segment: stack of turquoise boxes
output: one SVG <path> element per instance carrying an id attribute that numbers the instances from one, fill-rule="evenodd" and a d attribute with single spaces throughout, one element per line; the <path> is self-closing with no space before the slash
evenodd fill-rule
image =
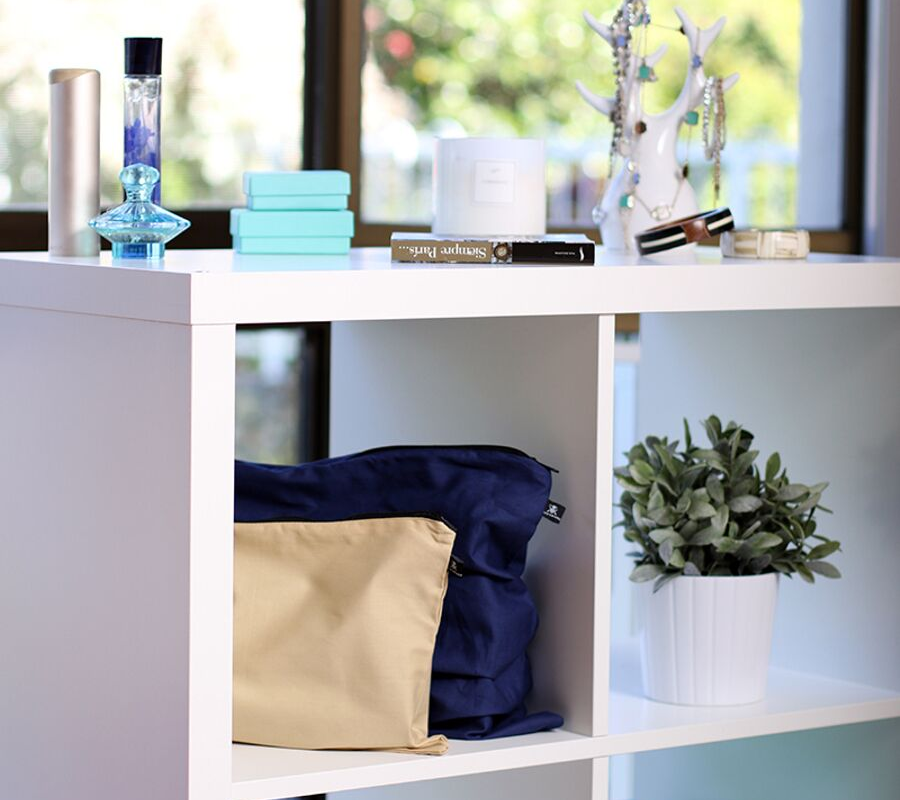
<path id="1" fill-rule="evenodd" d="M 351 238 L 354 232 L 354 214 L 347 208 L 350 189 L 350 176 L 347 172 L 331 170 L 307 170 L 272 172 L 245 172 L 242 186 L 247 197 L 247 208 L 231 210 L 230 230 L 237 253 L 254 254 L 345 254 L 349 252 Z"/>

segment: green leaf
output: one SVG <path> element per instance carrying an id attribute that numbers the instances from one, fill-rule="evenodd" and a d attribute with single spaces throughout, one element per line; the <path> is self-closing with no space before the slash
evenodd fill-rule
<path id="1" fill-rule="evenodd" d="M 702 546 L 710 544 L 722 535 L 722 531 L 718 531 L 711 525 L 710 525 L 697 532 L 695 535 L 690 538 L 690 544 L 693 546 Z"/>
<path id="2" fill-rule="evenodd" d="M 755 450 L 750 450 L 738 456 L 733 465 L 732 470 L 732 475 L 736 477 L 743 475 L 752 465 L 759 452 Z"/>
<path id="3" fill-rule="evenodd" d="M 736 497 L 747 494 L 755 495 L 757 494 L 754 490 L 754 486 L 755 482 L 752 476 L 734 482 L 731 486 L 731 496 Z"/>
<path id="4" fill-rule="evenodd" d="M 713 415 L 702 421 L 702 423 L 706 431 L 711 444 L 715 446 L 721 438 L 722 434 L 721 422 L 717 416 Z"/>
<path id="5" fill-rule="evenodd" d="M 814 583 L 815 579 L 813 574 L 806 564 L 797 562 L 794 566 L 797 573 L 808 583 Z"/>
<path id="6" fill-rule="evenodd" d="M 743 530 L 742 535 L 745 539 L 748 537 L 761 526 L 764 520 L 762 519 L 758 519 L 749 526 Z"/>
<path id="7" fill-rule="evenodd" d="M 770 482 L 774 480 L 778 473 L 781 467 L 781 460 L 778 452 L 774 452 L 767 460 L 765 471 L 765 481 Z"/>
<path id="8" fill-rule="evenodd" d="M 683 574 L 687 576 L 701 576 L 701 572 L 699 568 L 691 561 L 687 561 L 684 566 Z"/>
<path id="9" fill-rule="evenodd" d="M 841 577 L 841 574 L 837 567 L 825 561 L 807 561 L 806 566 L 812 571 L 825 577 L 836 579 Z"/>
<path id="10" fill-rule="evenodd" d="M 721 471 L 725 471 L 725 463 L 721 454 L 713 449 L 698 449 L 693 452 L 693 456 L 698 460 L 706 463 Z"/>
<path id="11" fill-rule="evenodd" d="M 741 431 L 738 426 L 731 435 L 730 440 L 730 458 L 733 463 L 737 457 L 741 440 Z"/>
<path id="12" fill-rule="evenodd" d="M 656 475 L 655 481 L 661 486 L 668 490 L 669 494 L 674 497 L 678 497 L 678 493 L 669 479 L 664 473 L 661 472 Z"/>
<path id="13" fill-rule="evenodd" d="M 648 457 L 648 454 L 643 444 L 637 443 L 628 451 L 627 456 L 630 463 L 638 460 L 642 460 L 646 461 Z"/>
<path id="14" fill-rule="evenodd" d="M 661 508 L 647 511 L 646 517 L 653 521 L 657 526 L 666 527 L 676 524 L 677 518 L 674 511 L 671 507 L 666 506 Z"/>
<path id="15" fill-rule="evenodd" d="M 701 487 L 692 491 L 692 499 L 701 501 L 706 502 L 710 502 L 710 495 L 705 487 Z"/>
<path id="16" fill-rule="evenodd" d="M 712 541 L 712 543 L 718 553 L 735 553 L 743 544 L 743 542 L 729 537 L 720 537 Z"/>
<path id="17" fill-rule="evenodd" d="M 698 464 L 685 469 L 679 479 L 679 485 L 684 490 L 691 489 L 698 478 L 706 472 L 708 468 L 705 464 Z"/>
<path id="18" fill-rule="evenodd" d="M 676 514 L 681 515 L 686 514 L 691 504 L 692 494 L 690 489 L 686 489 L 679 498 L 675 507 Z"/>
<path id="19" fill-rule="evenodd" d="M 628 466 L 629 472 L 636 483 L 646 486 L 650 485 L 653 481 L 656 474 L 650 464 L 643 460 L 637 460 Z"/>
<path id="20" fill-rule="evenodd" d="M 650 493 L 649 502 L 647 507 L 648 511 L 653 511 L 662 508 L 665 504 L 665 499 L 658 485 L 654 483 Z"/>
<path id="21" fill-rule="evenodd" d="M 783 502 L 787 502 L 799 499 L 809 492 L 809 488 L 802 484 L 788 484 L 777 493 L 775 499 Z"/>
<path id="22" fill-rule="evenodd" d="M 728 505 L 731 510 L 736 513 L 747 513 L 758 510 L 764 503 L 760 498 L 750 495 L 742 495 L 733 498 L 729 501 Z"/>
<path id="23" fill-rule="evenodd" d="M 694 498 L 691 503 L 688 513 L 689 518 L 693 520 L 704 519 L 714 517 L 716 513 L 716 509 L 710 503 Z"/>
<path id="24" fill-rule="evenodd" d="M 663 575 L 658 578 L 655 583 L 653 589 L 654 594 L 660 590 L 664 586 L 672 580 L 680 576 L 678 572 L 671 572 Z"/>
<path id="25" fill-rule="evenodd" d="M 692 443 L 689 425 L 687 419 L 683 417 L 683 423 L 685 443 L 685 449 L 690 450 L 692 446 Z"/>
<path id="26" fill-rule="evenodd" d="M 661 444 L 656 444 L 654 448 L 665 468 L 673 478 L 677 477 L 683 469 L 683 465 L 675 460 L 667 448 Z"/>
<path id="27" fill-rule="evenodd" d="M 813 548 L 808 552 L 808 559 L 815 560 L 823 559 L 827 557 L 840 549 L 840 542 L 836 541 L 828 541 Z"/>
<path id="28" fill-rule="evenodd" d="M 725 502 L 725 495 L 721 480 L 714 475 L 710 475 L 706 481 L 706 488 L 709 496 L 718 506 Z"/>
<path id="29" fill-rule="evenodd" d="M 664 569 L 660 565 L 654 564 L 644 564 L 634 568 L 630 575 L 630 580 L 637 583 L 649 581 L 664 573 Z"/>
<path id="30" fill-rule="evenodd" d="M 821 499 L 821 494 L 812 494 L 807 499 L 795 508 L 793 510 L 794 515 L 800 515 L 814 508 Z"/>
<path id="31" fill-rule="evenodd" d="M 667 539 L 659 545 L 659 555 L 663 562 L 668 565 L 675 550 L 675 545 L 671 540 Z"/>
<path id="32" fill-rule="evenodd" d="M 670 527 L 665 528 L 658 528 L 650 532 L 650 538 L 658 544 L 661 544 L 667 540 L 671 540 L 676 547 L 684 544 L 684 540 L 680 534 Z"/>
<path id="33" fill-rule="evenodd" d="M 668 566 L 678 569 L 682 569 L 685 565 L 685 558 L 679 549 L 675 549 L 672 554 L 668 562 Z"/>
<path id="34" fill-rule="evenodd" d="M 646 460 L 648 461 L 654 471 L 654 476 L 658 475 L 663 466 L 659 456 L 655 449 L 655 444 L 659 440 L 655 437 L 648 437 L 646 441 L 648 448 L 648 456 Z"/>
<path id="35" fill-rule="evenodd" d="M 746 542 L 750 549 L 754 552 L 760 552 L 782 544 L 783 542 L 782 538 L 776 534 L 765 532 L 759 532 L 750 537 Z"/>
<path id="36" fill-rule="evenodd" d="M 719 536 L 724 534 L 726 530 L 729 518 L 729 507 L 726 505 L 721 505 L 717 510 L 715 515 L 710 522 L 711 527 Z"/>
<path id="37" fill-rule="evenodd" d="M 644 491 L 644 487 L 634 481 L 620 476 L 616 476 L 616 482 L 625 490 L 634 494 L 639 494 Z"/>
<path id="38" fill-rule="evenodd" d="M 644 516 L 647 510 L 639 503 L 635 503 L 632 507 L 632 514 L 636 527 L 642 530 L 646 530 L 649 526 Z"/>

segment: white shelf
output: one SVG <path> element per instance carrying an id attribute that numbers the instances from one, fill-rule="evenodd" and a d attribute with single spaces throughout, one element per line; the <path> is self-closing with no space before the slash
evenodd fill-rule
<path id="1" fill-rule="evenodd" d="M 377 752 L 308 751 L 238 745 L 233 748 L 233 800 L 270 800 L 293 796 L 396 784 L 650 751 L 900 717 L 900 693 L 781 669 L 770 670 L 767 700 L 751 705 L 719 708 L 678 706 L 648 700 L 641 695 L 639 664 L 632 651 L 614 657 L 608 736 L 586 737 L 563 730 L 480 742 L 450 741 L 450 752 L 440 758 Z"/>
<path id="2" fill-rule="evenodd" d="M 636 647 L 614 651 L 611 681 L 609 735 L 603 749 L 603 755 L 616 755 L 871 721 L 900 716 L 900 693 L 888 690 L 781 669 L 770 669 L 767 696 L 762 702 L 741 706 L 721 707 L 680 706 L 651 701 L 642 696 L 640 668 Z"/>
<path id="3" fill-rule="evenodd" d="M 900 260 L 814 253 L 807 261 L 763 261 L 722 258 L 717 248 L 701 248 L 663 263 L 599 251 L 595 266 L 465 266 L 392 264 L 386 248 L 360 248 L 345 256 L 245 256 L 229 250 L 170 250 L 160 268 L 141 266 L 113 267 L 108 252 L 97 258 L 51 258 L 45 253 L 5 253 L 0 260 L 0 294 L 6 304 L 185 324 L 264 323 L 390 319 L 417 319 L 667 312 L 900 306 Z"/>
<path id="4" fill-rule="evenodd" d="M 803 263 L 727 261 L 708 248 L 664 264 L 599 254 L 597 264 L 583 267 L 426 267 L 391 265 L 386 249 L 368 249 L 342 257 L 241 257 L 229 251 L 171 251 L 162 269 L 113 266 L 108 258 L 52 259 L 41 253 L 0 255 L 0 373 L 0 418 L 8 420 L 0 476 L 7 493 L 8 556 L 0 560 L 0 581 L 11 603 L 0 603 L 0 628 L 8 632 L 3 677 L 18 688 L 4 712 L 5 729 L 0 795 L 30 799 L 71 795 L 107 800 L 261 800 L 470 775 L 466 799 L 606 798 L 608 756 L 900 716 L 900 693 L 806 674 L 773 671 L 766 702 L 739 708 L 686 708 L 652 703 L 641 696 L 636 663 L 610 656 L 614 350 L 616 313 L 900 307 L 900 260 L 818 255 Z M 562 712 L 569 730 L 480 742 L 455 742 L 441 758 L 372 752 L 313 752 L 231 745 L 232 565 L 235 351 L 235 323 L 332 321 L 330 437 L 334 453 L 392 442 L 509 442 L 561 469 L 553 497 L 569 509 L 563 524 L 539 531 L 529 548 L 529 580 L 542 623 L 530 652 L 535 681 L 529 706 Z M 642 322 L 642 426 L 671 430 L 670 411 L 696 419 L 712 405 L 762 422 L 772 440 L 784 442 L 800 475 L 824 473 L 833 480 L 845 578 L 835 586 L 789 597 L 783 633 L 798 649 L 782 661 L 814 672 L 825 658 L 837 675 L 894 686 L 898 652 L 884 632 L 897 629 L 895 564 L 898 499 L 890 490 L 896 455 L 900 327 L 897 312 L 826 312 L 819 314 L 726 315 L 652 314 Z M 427 789 L 434 800 L 458 797 L 458 782 L 436 782 Z M 516 775 L 519 789 L 496 791 L 507 775 Z M 55 666 L 63 656 L 72 681 L 60 681 Z M 552 789 L 531 782 L 537 773 L 552 776 Z M 734 381 L 733 353 L 741 353 L 740 380 Z M 879 770 L 889 781 L 898 765 L 886 762 Z"/>
<path id="5" fill-rule="evenodd" d="M 561 730 L 486 741 L 451 741 L 448 753 L 439 757 L 378 752 L 307 751 L 240 745 L 233 746 L 233 800 L 262 800 L 411 782 L 589 759 L 600 754 L 600 740 Z"/>

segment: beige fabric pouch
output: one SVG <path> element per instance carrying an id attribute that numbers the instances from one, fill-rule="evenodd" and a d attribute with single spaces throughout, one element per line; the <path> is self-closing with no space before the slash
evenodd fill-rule
<path id="1" fill-rule="evenodd" d="M 447 751 L 446 737 L 427 735 L 432 656 L 447 584 L 447 569 L 455 534 L 444 522 L 426 517 L 387 517 L 331 522 L 235 523 L 234 608 L 234 688 L 233 739 L 238 742 L 308 749 L 373 749 L 438 754 Z"/>

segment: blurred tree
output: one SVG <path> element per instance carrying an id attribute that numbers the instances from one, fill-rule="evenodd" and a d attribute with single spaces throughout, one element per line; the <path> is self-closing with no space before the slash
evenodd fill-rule
<path id="1" fill-rule="evenodd" d="M 372 55 L 387 83 L 408 97 L 413 123 L 427 129 L 444 119 L 457 120 L 470 135 L 489 132 L 538 135 L 547 130 L 559 130 L 576 138 L 590 135 L 606 123 L 582 102 L 573 85 L 578 78 L 598 92 L 613 94 L 611 48 L 587 27 L 580 16 L 585 0 L 369 0 L 366 12 Z M 709 26 L 722 12 L 730 15 L 728 24 L 707 57 L 708 74 L 742 73 L 741 83 L 729 94 L 729 133 L 738 139 L 765 136 L 793 142 L 797 134 L 800 0 L 787 0 L 776 7 L 753 0 L 682 0 L 682 4 L 698 25 Z M 646 89 L 650 111 L 663 109 L 678 95 L 688 67 L 689 46 L 680 32 L 673 0 L 657 0 L 650 3 L 653 25 L 648 29 L 646 45 L 649 52 L 664 41 L 671 49 L 656 70 L 660 80 Z M 587 3 L 596 17 L 610 22 L 615 4 Z"/>
<path id="2" fill-rule="evenodd" d="M 28 203 L 46 197 L 47 177 L 47 162 L 45 138 L 48 121 L 47 108 L 29 102 L 29 98 L 41 79 L 25 64 L 20 67 L 11 75 L 0 81 L 0 203 Z"/>
<path id="3" fill-rule="evenodd" d="M 367 0 L 365 14 L 369 40 L 367 95 L 387 113 L 366 107 L 367 135 L 394 119 L 407 119 L 418 132 L 540 136 L 557 145 L 556 160 L 548 159 L 548 189 L 553 200 L 571 196 L 578 222 L 588 224 L 590 204 L 603 190 L 610 123 L 582 100 L 574 86 L 579 78 L 597 94 L 614 94 L 612 49 L 583 22 L 582 9 L 609 23 L 619 3 L 578 0 Z M 790 154 L 798 139 L 801 0 L 785 0 L 776 6 L 753 0 L 677 0 L 698 26 L 707 27 L 725 13 L 729 21 L 705 58 L 707 75 L 741 74 L 741 81 L 727 95 L 729 155 L 743 159 L 740 193 L 748 219 L 755 224 L 787 224 L 795 218 L 796 165 Z M 679 93 L 689 68 L 690 50 L 674 11 L 676 0 L 649 0 L 652 26 L 636 31 L 648 53 L 664 42 L 670 49 L 656 69 L 659 80 L 644 87 L 645 108 L 651 113 L 665 109 Z M 379 219 L 424 219 L 429 187 L 409 167 L 388 165 L 382 160 L 364 160 L 364 214 Z M 699 143 L 699 131 L 682 130 L 681 154 L 689 154 L 701 205 L 713 202 Z M 751 163 L 740 150 L 742 140 L 755 152 Z M 758 161 L 769 143 L 773 164 Z M 408 173 L 397 190 L 390 190 L 404 168 Z M 588 157 L 577 143 L 591 143 Z M 727 194 L 730 177 L 726 167 L 724 186 Z"/>

